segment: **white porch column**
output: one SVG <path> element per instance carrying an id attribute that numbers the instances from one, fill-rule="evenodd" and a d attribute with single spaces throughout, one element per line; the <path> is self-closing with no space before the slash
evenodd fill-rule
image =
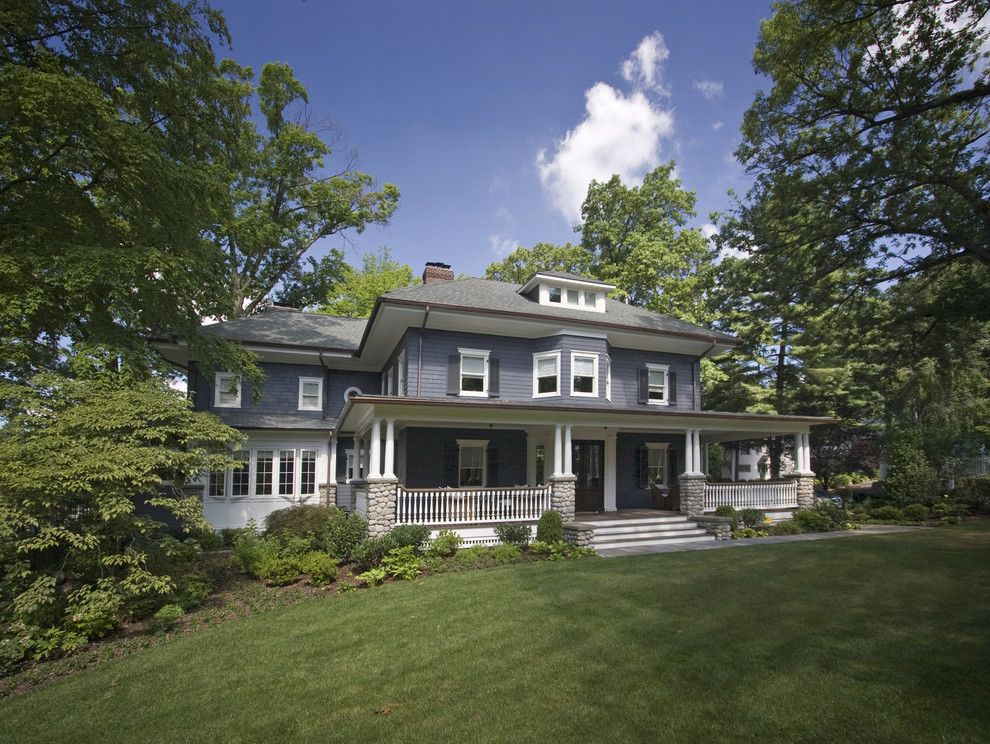
<path id="1" fill-rule="evenodd" d="M 694 445 L 693 430 L 687 430 L 685 434 L 684 467 L 683 473 L 688 474 L 692 472 L 693 460 L 693 449 Z"/>
<path id="2" fill-rule="evenodd" d="M 802 468 L 805 472 L 812 472 L 811 462 L 810 441 L 810 432 L 806 432 L 802 434 L 804 458 Z"/>
<path id="3" fill-rule="evenodd" d="M 562 442 L 562 429 L 561 425 L 555 425 L 554 446 L 554 455 L 553 476 L 559 476 L 563 474 L 563 462 L 562 451 L 563 447 Z"/>
<path id="4" fill-rule="evenodd" d="M 336 484 L 337 480 L 337 437 L 335 433 L 330 439 L 328 457 L 328 484 Z"/>
<path id="5" fill-rule="evenodd" d="M 702 473 L 701 456 L 700 430 L 693 430 L 693 456 L 694 458 L 692 468 L 692 472 L 697 473 Z"/>
<path id="6" fill-rule="evenodd" d="M 368 473 L 368 478 L 381 478 L 381 419 L 375 418 L 372 423 L 370 441 L 370 447 Z"/>
<path id="7" fill-rule="evenodd" d="M 572 453 L 572 427 L 568 425 L 564 427 L 563 458 L 563 473 L 566 475 L 573 475 Z"/>
<path id="8" fill-rule="evenodd" d="M 607 432 L 605 438 L 604 461 L 604 511 L 617 511 L 616 488 L 617 466 L 617 437 L 615 433 Z"/>
<path id="9" fill-rule="evenodd" d="M 356 459 L 355 468 L 355 477 L 362 481 L 367 475 L 367 459 L 365 455 L 365 440 L 363 436 L 356 436 L 355 443 L 355 455 Z"/>
<path id="10" fill-rule="evenodd" d="M 394 464 L 395 450 L 395 423 L 394 419 L 386 419 L 386 432 L 384 462 L 384 470 L 383 477 L 388 478 L 395 478 Z"/>
<path id="11" fill-rule="evenodd" d="M 732 447 L 729 451 L 730 457 L 730 480 L 734 483 L 737 479 L 738 446 L 738 443 L 733 443 Z"/>

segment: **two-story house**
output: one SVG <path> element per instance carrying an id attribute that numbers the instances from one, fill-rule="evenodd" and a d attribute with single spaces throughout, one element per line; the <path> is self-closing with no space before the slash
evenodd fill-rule
<path id="1" fill-rule="evenodd" d="M 809 427 L 823 419 L 704 411 L 701 402 L 700 360 L 733 347 L 733 337 L 607 298 L 613 285 L 559 271 L 538 273 L 523 285 L 477 279 L 454 279 L 449 265 L 427 264 L 423 285 L 400 289 L 379 297 L 369 319 L 350 319 L 273 307 L 250 317 L 209 326 L 206 331 L 240 343 L 258 355 L 267 378 L 259 395 L 228 372 L 204 376 L 179 344 L 161 344 L 163 355 L 188 369 L 189 389 L 197 408 L 210 411 L 247 434 L 242 469 L 209 475 L 203 494 L 206 515 L 215 526 L 238 526 L 293 503 L 336 503 L 368 517 L 370 534 L 379 534 L 402 522 L 457 527 L 470 542 L 490 540 L 492 522 L 534 520 L 548 507 L 614 534 L 616 545 L 645 532 L 686 531 L 665 536 L 694 539 L 707 534 L 690 520 L 722 503 L 784 509 L 811 502 Z M 798 472 L 790 482 L 744 486 L 705 483 L 703 459 L 706 443 L 758 439 L 773 435 L 793 435 Z M 611 517 L 632 516 L 625 533 L 602 527 Z"/>

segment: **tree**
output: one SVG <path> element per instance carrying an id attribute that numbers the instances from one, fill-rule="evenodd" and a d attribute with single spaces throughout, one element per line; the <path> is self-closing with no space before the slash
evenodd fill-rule
<path id="1" fill-rule="evenodd" d="M 201 316 L 219 315 L 224 302 L 224 258 L 202 234 L 211 221 L 214 196 L 210 161 L 221 153 L 227 122 L 243 117 L 239 89 L 219 74 L 211 45 L 230 42 L 221 16 L 202 2 L 65 0 L 16 4 L 3 12 L 0 38 L 0 308 L 0 373 L 23 377 L 56 363 L 67 344 L 94 343 L 114 346 L 121 354 L 147 355 L 144 339 L 153 336 L 181 336 L 199 346 L 202 357 L 223 349 L 228 367 L 244 361 L 234 348 L 197 334 Z"/>
<path id="2" fill-rule="evenodd" d="M 626 187 L 616 175 L 604 183 L 592 182 L 582 208 L 581 245 L 589 255 L 590 273 L 595 277 L 615 284 L 621 297 L 630 303 L 692 322 L 707 321 L 706 297 L 712 281 L 715 254 L 699 230 L 685 227 L 688 220 L 696 215 L 694 192 L 684 190 L 673 173 L 675 164 L 671 162 L 647 173 L 641 186 Z"/>
<path id="3" fill-rule="evenodd" d="M 344 279 L 348 267 L 344 261 L 342 252 L 334 248 L 319 260 L 309 256 L 287 272 L 272 299 L 278 305 L 303 309 L 320 303 L 333 294 L 337 286 Z"/>
<path id="4" fill-rule="evenodd" d="M 357 318 L 370 316 L 378 297 L 399 288 L 421 284 L 421 280 L 414 276 L 411 266 L 394 261 L 389 250 L 385 247 L 378 254 L 368 253 L 363 256 L 361 269 L 357 270 L 347 266 L 342 280 L 329 300 L 320 308 L 320 312 L 330 315 Z"/>
<path id="5" fill-rule="evenodd" d="M 238 136 L 231 140 L 221 162 L 224 196 L 218 208 L 218 219 L 211 231 L 211 238 L 225 257 L 227 283 L 225 318 L 249 315 L 286 281 L 280 292 L 294 302 L 312 303 L 341 276 L 342 258 L 338 253 L 318 263 L 309 261 L 309 269 L 317 274 L 308 278 L 303 258 L 318 240 L 350 230 L 361 232 L 370 224 L 386 224 L 397 207 L 399 192 L 391 183 L 373 191 L 371 176 L 356 170 L 348 163 L 337 173 L 324 172 L 333 148 L 307 123 L 305 110 L 298 108 L 308 102 L 308 92 L 285 63 L 264 64 L 257 87 L 252 84 L 252 71 L 229 62 L 223 67 L 231 80 L 241 87 L 247 109 L 255 96 L 265 129 L 261 130 L 250 116 L 238 121 Z"/>
<path id="6" fill-rule="evenodd" d="M 110 630 L 131 612 L 149 611 L 173 598 L 184 579 L 170 575 L 186 548 L 165 533 L 164 525 L 135 509 L 141 499 L 171 515 L 186 533 L 206 528 L 199 497 L 159 488 L 163 479 L 180 485 L 204 472 L 236 465 L 229 452 L 243 437 L 210 414 L 193 411 L 186 397 L 156 380 L 114 370 L 113 357 L 104 354 L 95 361 L 78 356 L 74 379 L 49 372 L 35 377 L 29 384 L 0 383 L 7 419 L 0 431 L 0 571 L 0 670 L 28 654 L 37 658 L 72 649 Z"/>
<path id="7" fill-rule="evenodd" d="M 489 265 L 485 273 L 486 279 L 523 284 L 537 272 L 546 271 L 562 271 L 586 276 L 590 269 L 590 256 L 584 248 L 567 243 L 561 246 L 540 241 L 531 248 L 519 247 L 503 260 Z"/>
<path id="8" fill-rule="evenodd" d="M 987 63 L 988 8 L 984 0 L 861 0 L 841 4 L 828 0 L 781 1 L 774 4 L 774 16 L 762 24 L 754 58 L 754 68 L 772 79 L 771 91 L 758 93 L 743 122 L 743 141 L 736 154 L 756 180 L 738 214 L 749 227 L 770 215 L 771 225 L 789 238 L 766 243 L 784 272 L 796 264 L 791 250 L 805 250 L 822 278 L 843 270 L 850 290 L 900 277 L 929 274 L 954 261 L 974 260 L 990 266 L 990 109 L 990 67 Z"/>

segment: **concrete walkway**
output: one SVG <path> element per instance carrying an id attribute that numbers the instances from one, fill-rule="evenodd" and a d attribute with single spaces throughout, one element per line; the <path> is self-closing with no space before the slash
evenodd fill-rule
<path id="1" fill-rule="evenodd" d="M 929 528 L 921 526 L 893 525 L 865 525 L 860 530 L 856 530 L 816 533 L 721 540 L 709 543 L 689 544 L 658 547 L 642 547 L 612 548 L 599 551 L 601 557 L 614 557 L 634 555 L 720 549 L 792 542 L 809 541 L 868 535 L 877 535 L 915 531 Z"/>

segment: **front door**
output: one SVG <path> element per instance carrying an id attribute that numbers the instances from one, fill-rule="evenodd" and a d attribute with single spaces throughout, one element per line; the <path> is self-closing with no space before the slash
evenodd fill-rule
<path id="1" fill-rule="evenodd" d="M 572 442 L 572 458 L 573 470 L 576 476 L 575 491 L 575 507 L 578 512 L 584 511 L 595 512 L 604 510 L 604 442 L 595 440 L 579 441 Z"/>

